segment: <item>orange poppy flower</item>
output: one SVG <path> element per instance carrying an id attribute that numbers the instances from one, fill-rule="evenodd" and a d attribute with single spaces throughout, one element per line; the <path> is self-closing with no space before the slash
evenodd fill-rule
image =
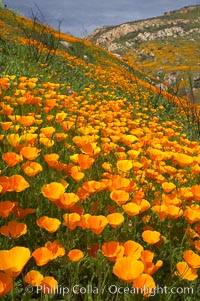
<path id="1" fill-rule="evenodd" d="M 195 280 L 198 276 L 196 269 L 190 267 L 187 263 L 188 262 L 181 261 L 183 262 L 178 262 L 176 266 L 177 270 L 174 274 L 180 277 L 185 280 L 191 281 Z"/>
<path id="2" fill-rule="evenodd" d="M 133 202 L 139 206 L 140 208 L 140 213 L 141 213 L 147 210 L 151 207 L 151 205 L 147 200 L 143 199 L 142 200 L 138 199 L 138 200 L 134 198 Z"/>
<path id="3" fill-rule="evenodd" d="M 119 205 L 125 204 L 129 199 L 129 193 L 123 190 L 113 190 L 110 194 L 110 198 L 114 201 Z"/>
<path id="4" fill-rule="evenodd" d="M 20 139 L 19 134 L 10 134 L 6 136 L 7 139 L 9 143 L 12 147 L 16 148 L 18 147 L 20 143 Z"/>
<path id="5" fill-rule="evenodd" d="M 57 166 L 59 158 L 59 155 L 55 153 L 51 153 L 53 154 L 48 154 L 44 155 L 44 158 L 46 162 L 50 167 L 55 168 Z"/>
<path id="6" fill-rule="evenodd" d="M 10 190 L 10 186 L 9 177 L 4 176 L 0 176 L 0 183 L 1 191 L 0 193 L 3 194 Z"/>
<path id="7" fill-rule="evenodd" d="M 102 247 L 102 252 L 105 257 L 110 261 L 112 262 L 116 261 L 116 259 L 123 256 L 124 254 L 124 249 L 123 245 L 118 242 L 114 241 L 109 241 L 111 242 L 105 242 Z"/>
<path id="8" fill-rule="evenodd" d="M 39 142 L 46 146 L 47 148 L 51 148 L 54 144 L 54 140 L 52 139 L 51 139 L 44 137 L 40 137 Z"/>
<path id="9" fill-rule="evenodd" d="M 118 175 L 116 177 L 115 175 L 112 179 L 111 191 L 112 190 L 125 190 L 130 184 L 130 180 L 126 178 L 122 177 Z"/>
<path id="10" fill-rule="evenodd" d="M 60 183 L 56 182 L 52 182 L 49 184 L 47 184 L 42 187 L 42 193 L 46 198 L 52 202 L 56 202 L 64 192 L 65 191 L 65 187 Z"/>
<path id="11" fill-rule="evenodd" d="M 0 122 L 1 125 L 4 131 L 5 131 L 9 130 L 10 126 L 11 128 L 12 122 Z"/>
<path id="12" fill-rule="evenodd" d="M 132 149 L 127 152 L 131 160 L 134 160 L 139 156 L 140 152 L 141 151 L 137 150 Z"/>
<path id="13" fill-rule="evenodd" d="M 108 217 L 106 217 L 108 221 L 109 224 L 114 228 L 118 227 L 118 226 L 124 222 L 124 217 L 122 213 L 112 213 L 108 215 L 106 216 Z"/>
<path id="14" fill-rule="evenodd" d="M 179 153 L 178 154 L 174 154 L 173 156 L 177 163 L 183 168 L 187 166 L 189 166 L 193 163 L 194 159 L 194 158 L 188 155 Z"/>
<path id="15" fill-rule="evenodd" d="M 55 279 L 55 278 L 51 276 L 47 276 L 43 278 L 39 287 L 44 294 L 54 294 L 58 287 L 58 283 Z"/>
<path id="16" fill-rule="evenodd" d="M 41 128 L 40 130 L 42 134 L 44 134 L 45 137 L 50 138 L 51 138 L 54 132 L 56 131 L 55 128 L 50 126 L 50 127 Z"/>
<path id="17" fill-rule="evenodd" d="M 0 217 L 7 218 L 12 211 L 13 207 L 14 209 L 15 204 L 14 202 L 6 201 L 2 201 L 4 202 L 0 202 Z"/>
<path id="18" fill-rule="evenodd" d="M 69 251 L 67 255 L 67 256 L 71 261 L 76 262 L 80 261 L 84 256 L 84 254 L 81 250 L 77 249 L 72 249 L 74 250 Z"/>
<path id="19" fill-rule="evenodd" d="M 40 285 L 40 284 L 44 277 L 43 276 L 41 273 L 35 270 L 33 270 L 29 271 L 26 275 L 25 274 L 24 281 L 32 286 L 36 286 Z"/>
<path id="20" fill-rule="evenodd" d="M 33 162 L 27 161 L 26 163 L 22 164 L 21 169 L 22 167 L 22 169 L 27 176 L 32 177 L 43 171 L 43 170 L 42 166 L 38 163 L 37 162 Z"/>
<path id="21" fill-rule="evenodd" d="M 138 243 L 134 241 L 130 240 L 124 243 L 125 254 L 127 257 L 131 257 L 137 260 L 138 259 L 140 258 L 141 254 L 142 250 L 143 252 L 143 247 Z"/>
<path id="22" fill-rule="evenodd" d="M 156 287 L 156 285 L 153 278 L 149 275 L 144 273 L 144 274 L 139 275 L 136 279 L 133 280 L 133 287 L 140 290 L 143 296 L 148 297 L 150 297 L 154 291 Z"/>
<path id="23" fill-rule="evenodd" d="M 139 139 L 134 135 L 123 135 L 122 140 L 126 145 L 130 145 L 137 141 Z"/>
<path id="24" fill-rule="evenodd" d="M 142 237 L 145 242 L 146 242 L 151 245 L 155 244 L 160 241 L 161 237 L 161 236 L 160 232 L 156 231 L 149 230 L 145 230 L 144 232 L 143 230 Z"/>
<path id="25" fill-rule="evenodd" d="M 196 240 L 194 243 L 195 247 L 198 252 L 200 252 L 200 240 Z M 199 237 L 198 234 L 197 237 Z"/>
<path id="26" fill-rule="evenodd" d="M 76 204 L 79 200 L 78 194 L 77 196 L 75 193 L 65 193 L 61 194 L 61 195 L 59 199 L 56 203 L 56 205 L 60 208 L 65 208 L 67 209 L 71 207 Z"/>
<path id="27" fill-rule="evenodd" d="M 0 273 L 0 297 L 2 297 L 13 289 L 13 282 L 12 278 L 8 275 L 4 273 Z"/>
<path id="28" fill-rule="evenodd" d="M 20 123 L 26 127 L 28 127 L 34 123 L 35 122 L 35 118 L 32 116 L 19 116 L 18 121 Z"/>
<path id="29" fill-rule="evenodd" d="M 85 215 L 81 215 L 80 224 L 81 228 L 84 230 L 89 228 L 88 222 L 88 218 L 92 215 L 90 214 L 83 214 Z"/>
<path id="30" fill-rule="evenodd" d="M 186 250 L 188 251 L 184 251 L 183 256 L 184 259 L 191 268 L 200 268 L 200 256 L 196 254 L 191 250 Z"/>
<path id="31" fill-rule="evenodd" d="M 130 256 L 128 257 L 121 257 L 117 259 L 113 267 L 113 273 L 120 279 L 124 281 L 129 283 L 134 281 L 134 279 L 138 277 L 143 271 L 144 269 L 144 265 L 141 261 L 137 260 L 136 260 Z"/>
<path id="32" fill-rule="evenodd" d="M 81 181 L 84 177 L 84 173 L 82 172 L 80 172 L 80 167 L 76 166 L 73 166 L 71 169 L 71 177 L 77 182 Z"/>
<path id="33" fill-rule="evenodd" d="M 9 250 L 0 250 L 0 270 L 4 271 L 7 274 L 11 277 L 17 277 L 22 271 L 22 270 L 31 257 L 30 251 L 29 249 L 24 247 L 20 247 L 16 246 Z"/>
<path id="34" fill-rule="evenodd" d="M 191 224 L 196 222 L 200 222 L 200 208 L 198 207 L 186 207 L 186 209 L 184 211 L 184 215 L 188 223 Z"/>
<path id="35" fill-rule="evenodd" d="M 28 182 L 20 175 L 14 175 L 10 177 L 9 178 L 9 191 L 12 191 L 19 192 L 23 191 L 30 186 Z"/>
<path id="36" fill-rule="evenodd" d="M 81 148 L 80 148 L 83 153 L 88 155 L 92 157 L 95 157 L 99 155 L 97 154 L 99 154 L 101 150 L 100 147 L 98 147 L 96 142 L 91 142 L 93 143 L 87 143 L 81 146 Z"/>
<path id="37" fill-rule="evenodd" d="M 19 223 L 16 221 L 10 221 L 7 226 L 2 226 L 0 229 L 0 233 L 5 236 L 9 236 L 13 238 L 17 238 L 27 233 L 27 227 L 25 223 Z"/>
<path id="38" fill-rule="evenodd" d="M 167 208 L 169 208 L 165 205 L 156 205 L 152 207 L 151 210 L 155 212 L 156 212 L 159 217 L 160 220 L 164 219 L 167 215 Z"/>
<path id="39" fill-rule="evenodd" d="M 6 163 L 9 167 L 13 167 L 17 164 L 23 161 L 23 157 L 22 156 L 17 154 L 14 152 L 6 152 L 8 153 L 4 153 L 2 157 L 2 158 Z"/>
<path id="40" fill-rule="evenodd" d="M 14 202 L 15 205 L 12 210 L 13 215 L 17 218 L 21 219 L 25 217 L 26 215 L 30 214 L 35 213 L 35 209 L 31 208 L 26 208 L 24 209 L 20 208 L 18 202 Z"/>
<path id="41" fill-rule="evenodd" d="M 140 213 L 141 207 L 136 204 L 132 202 L 130 202 L 124 205 L 122 205 L 123 210 L 128 214 L 126 215 L 133 216 L 138 215 Z"/>
<path id="42" fill-rule="evenodd" d="M 86 170 L 90 168 L 94 162 L 94 159 L 89 157 L 89 155 L 79 154 L 78 153 L 78 158 L 76 159 L 78 159 L 76 163 L 78 163 L 81 169 L 82 170 Z"/>
<path id="43" fill-rule="evenodd" d="M 97 216 L 93 215 L 88 218 L 88 225 L 89 229 L 90 229 L 97 235 L 99 235 L 104 229 L 108 223 L 108 221 L 106 217 L 102 215 Z"/>
<path id="44" fill-rule="evenodd" d="M 162 182 L 162 187 L 165 192 L 168 193 L 169 193 L 176 188 L 176 185 L 174 183 L 170 182 L 164 182 L 163 184 Z"/>
<path id="45" fill-rule="evenodd" d="M 50 261 L 53 260 L 53 255 L 51 251 L 46 247 L 39 247 L 41 248 L 37 248 L 32 254 L 32 255 L 35 260 L 37 266 L 42 266 L 46 264 Z"/>
<path id="46" fill-rule="evenodd" d="M 105 189 L 105 184 L 101 182 L 92 180 L 89 181 L 85 182 L 84 182 L 82 186 L 83 189 L 91 194 L 95 192 L 97 192 Z"/>
<path id="47" fill-rule="evenodd" d="M 48 231 L 48 232 L 53 233 L 57 231 L 61 223 L 57 218 L 51 218 L 47 216 L 44 216 L 40 217 L 40 218 L 36 220 L 37 225 L 42 228 L 43 228 Z"/>
<path id="48" fill-rule="evenodd" d="M 118 170 L 124 172 L 128 172 L 133 166 L 132 161 L 130 160 L 120 160 L 118 161 L 117 162 L 117 166 Z"/>
<path id="49" fill-rule="evenodd" d="M 171 205 L 180 206 L 182 202 L 181 199 L 178 198 L 176 193 L 168 194 L 163 193 L 162 195 L 162 199 L 163 203 L 164 204 L 168 206 Z"/>
<path id="50" fill-rule="evenodd" d="M 169 205 L 167 208 L 167 216 L 172 219 L 176 219 L 183 215 L 183 210 L 179 207 L 173 205 Z"/>
<path id="51" fill-rule="evenodd" d="M 35 159 L 39 156 L 41 150 L 40 150 L 35 147 L 26 146 L 26 147 L 21 148 L 20 153 L 23 157 L 31 161 Z"/>
<path id="52" fill-rule="evenodd" d="M 193 194 L 195 200 L 200 201 L 200 185 L 195 185 L 191 187 L 191 190 Z"/>
<path id="53" fill-rule="evenodd" d="M 162 260 L 158 260 L 155 265 L 153 262 L 154 253 L 148 250 L 143 250 L 141 253 L 141 260 L 144 264 L 144 272 L 147 274 L 151 275 L 155 273 L 163 264 L 163 262 Z"/>
<path id="54" fill-rule="evenodd" d="M 76 227 L 80 225 L 81 218 L 79 214 L 77 213 L 71 213 L 69 214 L 67 213 L 63 215 L 64 221 L 63 225 L 68 227 L 70 230 L 74 230 Z"/>
<path id="55" fill-rule="evenodd" d="M 45 247 L 49 249 L 52 253 L 54 259 L 58 257 L 61 257 L 65 255 L 65 249 L 62 244 L 61 244 L 56 240 L 53 242 L 51 242 L 49 241 L 45 243 Z"/>

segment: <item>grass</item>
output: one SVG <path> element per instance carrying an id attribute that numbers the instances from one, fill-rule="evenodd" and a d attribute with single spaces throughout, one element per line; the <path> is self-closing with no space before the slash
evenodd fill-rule
<path id="1" fill-rule="evenodd" d="M 49 27 L 18 16 L 8 10 L 0 9 L 1 30 L 0 53 L 1 74 L 0 81 L 0 149 L 1 153 L 0 168 L 0 236 L 1 240 L 0 261 L 0 296 L 2 300 L 33 300 L 82 300 L 86 301 L 115 300 L 160 300 L 164 294 L 165 300 L 198 300 L 200 256 L 199 203 L 200 162 L 199 153 L 199 106 L 192 107 L 187 100 L 167 91 L 162 91 L 152 84 L 144 73 L 90 42 L 66 35 Z M 64 48 L 61 40 L 70 43 L 70 48 Z"/>

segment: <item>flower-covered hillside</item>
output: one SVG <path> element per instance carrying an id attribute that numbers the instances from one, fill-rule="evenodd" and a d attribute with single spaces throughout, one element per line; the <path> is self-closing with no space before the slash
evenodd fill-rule
<path id="1" fill-rule="evenodd" d="M 0 9 L 1 26 L 0 129 L 0 243 L 0 297 L 6 300 L 131 300 L 143 300 L 147 298 L 158 300 L 163 293 L 157 289 L 166 287 L 166 300 L 190 300 L 192 294 L 198 297 L 200 257 L 200 220 L 199 216 L 200 184 L 200 148 L 195 129 L 190 125 L 199 125 L 185 98 L 181 99 L 147 83 L 143 74 L 133 69 L 112 55 L 86 41 L 62 34 L 50 28 L 15 15 L 9 11 Z"/>

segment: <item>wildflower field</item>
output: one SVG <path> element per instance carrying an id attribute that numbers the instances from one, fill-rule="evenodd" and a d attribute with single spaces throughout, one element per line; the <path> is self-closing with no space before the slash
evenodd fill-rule
<path id="1" fill-rule="evenodd" d="M 87 41 L 65 35 L 48 27 L 16 15 L 8 10 L 0 9 L 0 184 L 0 300 L 71 300 L 97 301 L 162 300 L 200 300 L 200 270 L 200 151 L 198 130 L 199 120 L 199 106 L 153 86 L 146 82 L 144 74 L 131 68 L 122 60 Z"/>

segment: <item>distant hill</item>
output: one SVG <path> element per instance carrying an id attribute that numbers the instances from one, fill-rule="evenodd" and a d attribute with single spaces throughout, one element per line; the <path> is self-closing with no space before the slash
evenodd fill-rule
<path id="1" fill-rule="evenodd" d="M 191 87 L 195 97 L 198 97 L 200 90 L 200 5 L 195 5 L 164 13 L 164 15 L 157 17 L 133 22 L 129 22 L 114 26 L 104 26 L 96 30 L 85 38 L 99 45 L 112 52 L 120 55 L 127 59 L 131 65 L 136 66 L 144 72 L 152 75 L 164 81 L 178 90 L 179 95 L 183 95 L 187 94 L 191 97 Z"/>

